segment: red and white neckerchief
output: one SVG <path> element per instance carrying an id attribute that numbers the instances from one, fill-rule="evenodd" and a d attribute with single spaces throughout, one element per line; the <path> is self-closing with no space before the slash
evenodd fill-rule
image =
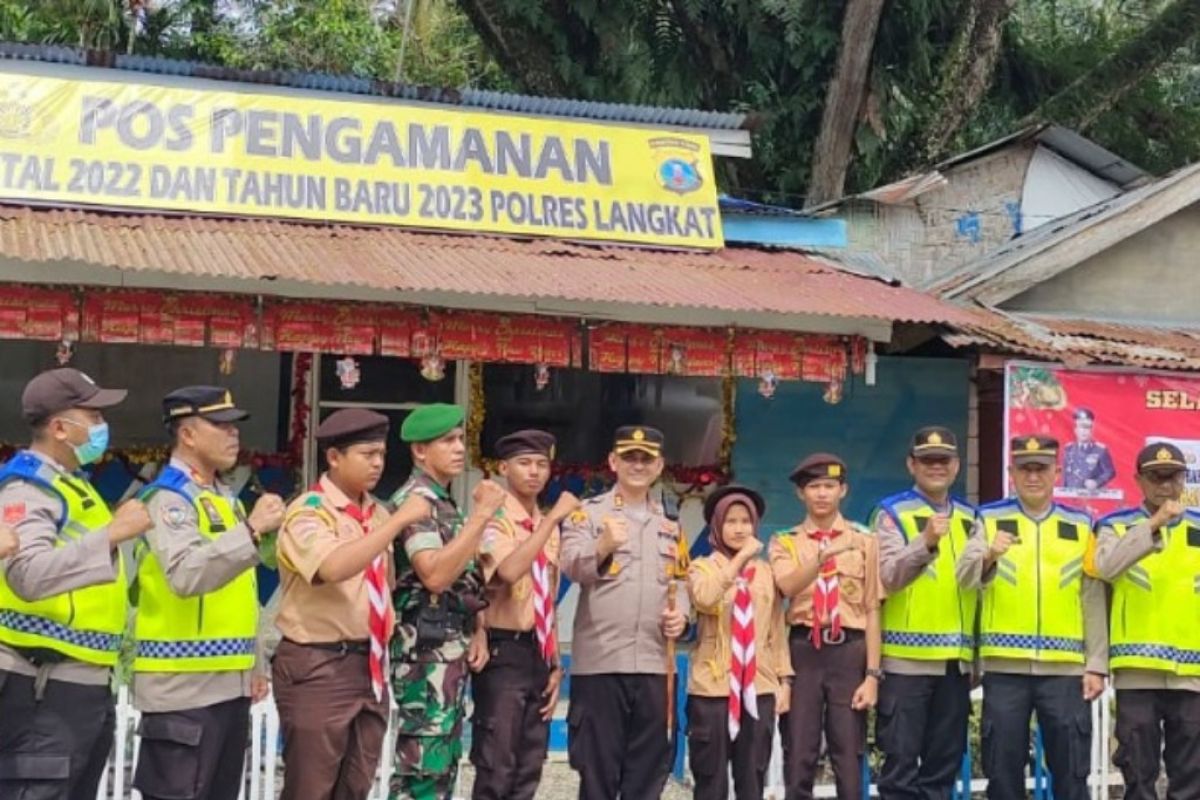
<path id="1" fill-rule="evenodd" d="M 835 556 L 822 560 L 814 586 L 813 597 L 813 622 L 811 633 L 814 648 L 820 649 L 822 642 L 822 627 L 827 623 L 832 635 L 836 639 L 842 631 L 839 607 L 839 587 Z M 816 531 L 808 535 L 818 542 L 819 553 L 824 550 L 828 544 L 840 532 L 836 531 Z"/>
<path id="2" fill-rule="evenodd" d="M 387 651 L 393 628 L 392 611 L 388 597 L 386 551 L 377 555 L 366 568 L 364 575 L 368 591 L 369 609 L 368 615 L 369 647 L 368 665 L 373 695 L 377 702 L 383 697 Z M 370 532 L 369 522 L 373 512 L 373 505 L 364 510 L 350 503 L 345 509 L 346 513 L 358 522 L 365 536 Z"/>
<path id="3" fill-rule="evenodd" d="M 735 592 L 731 618 L 731 646 L 730 685 L 728 709 L 728 727 L 731 740 L 736 740 L 741 726 L 741 716 L 743 711 L 758 720 L 758 712 L 755 680 L 757 669 L 756 661 L 754 612 L 750 589 L 756 568 L 748 565 L 735 580 Z"/>
<path id="4" fill-rule="evenodd" d="M 539 552 L 532 566 L 532 582 L 533 586 L 532 597 L 534 606 L 535 630 L 541 654 L 547 664 L 554 666 L 557 647 L 554 602 L 551 592 L 550 569 L 549 560 L 543 547 Z M 521 521 L 521 525 L 530 533 L 534 530 L 533 520 L 527 518 Z"/>

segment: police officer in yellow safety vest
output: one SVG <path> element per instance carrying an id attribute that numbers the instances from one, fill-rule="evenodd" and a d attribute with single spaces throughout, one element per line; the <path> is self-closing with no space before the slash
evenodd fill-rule
<path id="1" fill-rule="evenodd" d="M 188 386 L 169 393 L 163 400 L 164 423 L 172 443 L 171 460 L 142 494 L 153 524 L 138 549 L 133 698 L 142 715 L 139 724 L 141 744 L 133 783 L 145 800 L 221 800 L 238 796 L 249 733 L 249 705 L 267 694 L 266 664 L 256 658 L 259 607 L 255 571 L 261 551 L 273 558 L 273 539 L 263 540 L 281 524 L 285 505 L 279 495 L 263 494 L 247 518 L 234 492 L 218 476 L 236 465 L 239 452 L 238 424 L 250 415 L 235 406 L 230 391 L 214 386 Z"/>
<path id="2" fill-rule="evenodd" d="M 1112 513 L 1098 522 L 1094 550 L 1086 565 L 1087 571 L 1111 584 L 1110 661 L 1117 700 L 1116 735 L 1119 744 L 1114 759 L 1124 776 L 1126 800 L 1154 799 L 1162 759 L 1166 765 L 1169 798 L 1200 798 L 1200 509 L 1186 508 L 1180 502 L 1184 490 L 1186 462 L 1179 447 L 1158 441 L 1140 451 L 1136 459 L 1137 482 L 1144 498 L 1141 506 Z"/>
<path id="3" fill-rule="evenodd" d="M 992 800 L 1024 799 L 1031 713 L 1036 713 L 1056 800 L 1086 800 L 1092 731 L 1090 702 L 1103 691 L 1107 654 L 1106 596 L 1103 584 L 1083 574 L 1084 558 L 1090 539 L 1091 521 L 1087 514 L 1054 502 L 1059 446 L 1054 438 L 1024 435 L 1012 440 L 1010 470 L 1017 497 L 981 506 L 972 536 L 959 560 L 956 571 L 960 585 L 967 590 L 982 587 L 978 647 L 983 662 L 982 767 L 988 780 L 987 795 Z"/>
<path id="4" fill-rule="evenodd" d="M 22 397 L 22 416 L 32 430 L 32 444 L 0 469 L 0 519 L 18 533 L 18 548 L 0 567 L 0 798 L 36 797 L 40 800 L 94 800 L 113 741 L 115 710 L 110 684 L 127 618 L 127 580 L 119 545 L 140 535 L 151 523 L 141 502 L 131 499 L 112 512 L 79 468 L 99 460 L 108 446 L 108 428 L 101 411 L 123 401 L 126 391 L 101 388 L 77 369 L 61 368 L 39 374 L 26 385 Z"/>
<path id="5" fill-rule="evenodd" d="M 929 426 L 915 432 L 906 463 L 915 487 L 882 500 L 874 514 L 872 524 L 879 545 L 881 582 L 887 595 L 882 611 L 882 666 L 886 677 L 880 688 L 876 722 L 877 742 L 886 757 L 879 776 L 879 796 L 884 800 L 899 798 L 950 798 L 966 746 L 978 591 L 960 589 L 955 576 L 955 561 L 964 550 L 975 520 L 975 508 L 949 494 L 961 466 L 954 433 L 945 427 Z"/>

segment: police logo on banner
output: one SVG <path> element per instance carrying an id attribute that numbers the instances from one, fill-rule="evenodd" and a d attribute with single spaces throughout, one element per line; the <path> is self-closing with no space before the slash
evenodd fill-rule
<path id="1" fill-rule="evenodd" d="M 699 165 L 699 152 L 701 148 L 696 144 L 687 140 L 673 137 L 652 138 L 649 143 L 657 163 L 656 175 L 659 183 L 665 190 L 682 195 L 693 192 L 701 188 L 704 184 Z"/>

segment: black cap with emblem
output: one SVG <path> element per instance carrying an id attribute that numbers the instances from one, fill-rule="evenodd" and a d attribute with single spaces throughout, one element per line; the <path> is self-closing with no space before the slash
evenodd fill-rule
<path id="1" fill-rule="evenodd" d="M 248 412 L 235 406 L 231 392 L 223 387 L 202 385 L 181 387 L 170 392 L 163 398 L 163 408 L 164 422 L 168 424 L 188 417 L 197 416 L 216 423 L 226 423 L 242 421 L 250 417 Z"/>
<path id="2" fill-rule="evenodd" d="M 1187 466 L 1185 457 L 1182 451 L 1174 444 L 1159 441 L 1150 443 L 1140 450 L 1136 458 L 1136 471 L 1141 474 L 1154 473 L 1162 474 L 1175 473 L 1185 470 Z"/>
<path id="3" fill-rule="evenodd" d="M 956 435 L 949 429 L 942 426 L 927 426 L 919 429 L 914 433 L 910 448 L 910 455 L 916 458 L 952 457 L 958 455 Z"/>
<path id="4" fill-rule="evenodd" d="M 665 438 L 662 432 L 655 428 L 644 426 L 621 426 L 615 431 L 613 451 L 618 455 L 634 451 L 642 451 L 656 458 L 662 455 L 662 448 Z"/>
<path id="5" fill-rule="evenodd" d="M 1055 465 L 1057 461 L 1059 449 L 1059 441 L 1053 437 L 1033 435 L 1015 436 L 1011 441 L 1011 457 L 1014 465 L 1032 464 Z"/>
<path id="6" fill-rule="evenodd" d="M 505 460 L 526 454 L 542 455 L 553 461 L 555 454 L 556 439 L 553 435 L 545 431 L 534 429 L 528 429 L 511 433 L 497 440 L 494 448 L 496 459 Z"/>

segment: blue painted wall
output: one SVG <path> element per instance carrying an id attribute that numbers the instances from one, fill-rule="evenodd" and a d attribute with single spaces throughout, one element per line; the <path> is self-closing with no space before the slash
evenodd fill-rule
<path id="1" fill-rule="evenodd" d="M 780 382 L 775 396 L 769 400 L 758 395 L 756 379 L 739 380 L 736 399 L 736 439 L 732 459 L 735 479 L 764 493 L 768 507 L 763 529 L 767 533 L 797 524 L 804 512 L 787 477 L 800 458 L 815 451 L 834 452 L 843 458 L 848 466 L 850 492 L 842 510 L 851 518 L 863 522 L 878 499 L 912 485 L 904 461 L 912 431 L 925 424 L 943 424 L 955 431 L 964 449 L 968 422 L 968 362 L 964 360 L 879 356 L 876 386 L 868 386 L 856 377 L 839 404 L 831 406 L 822 399 L 823 387 L 812 383 Z M 965 485 L 965 463 L 955 492 L 962 495 Z"/>

